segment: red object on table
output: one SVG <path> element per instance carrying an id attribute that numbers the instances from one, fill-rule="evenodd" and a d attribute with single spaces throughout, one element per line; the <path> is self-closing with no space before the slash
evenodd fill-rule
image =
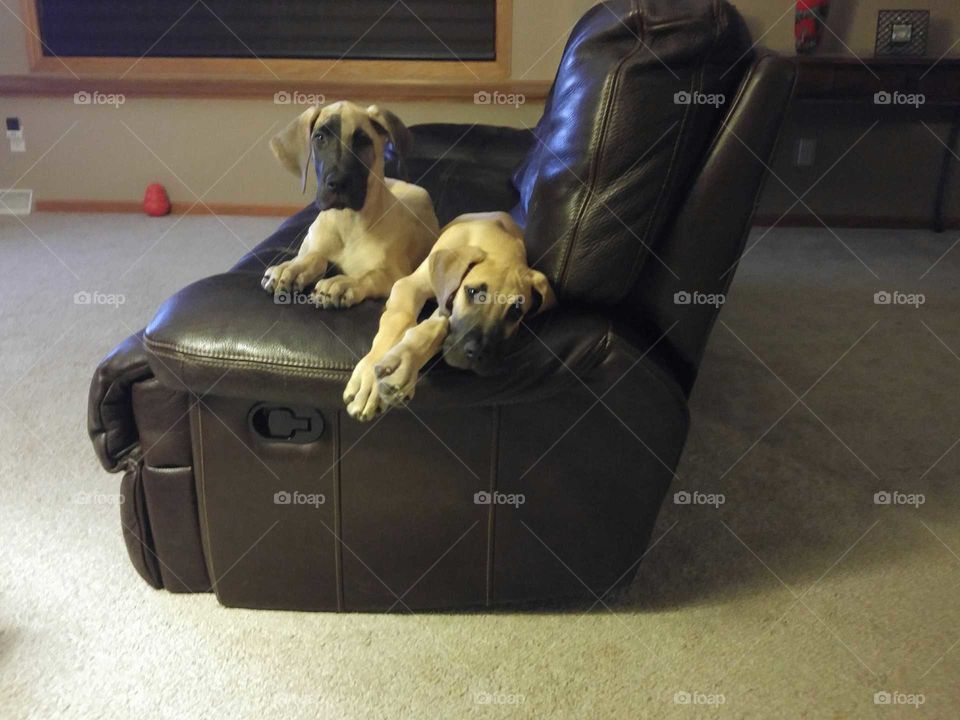
<path id="1" fill-rule="evenodd" d="M 150 216 L 157 217 L 165 216 L 171 212 L 171 203 L 168 195 L 162 184 L 154 183 L 148 186 L 146 190 L 143 203 L 145 212 Z"/>
<path id="2" fill-rule="evenodd" d="M 798 0 L 796 10 L 795 38 L 796 42 L 796 49 L 799 54 L 808 54 L 814 52 L 820 44 L 824 27 L 829 11 L 830 0 Z"/>

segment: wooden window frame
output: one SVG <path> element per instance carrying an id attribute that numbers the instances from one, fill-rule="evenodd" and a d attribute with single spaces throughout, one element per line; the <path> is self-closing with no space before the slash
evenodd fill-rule
<path id="1" fill-rule="evenodd" d="M 37 0 L 22 0 L 27 37 L 27 53 L 31 72 L 48 76 L 88 79 L 120 79 L 150 83 L 154 81 L 198 81 L 205 84 L 220 83 L 268 84 L 301 82 L 307 85 L 353 83 L 360 85 L 404 82 L 448 84 L 457 83 L 473 87 L 477 82 L 503 80 L 510 77 L 512 45 L 513 0 L 496 0 L 496 23 L 495 60 L 478 61 L 316 59 L 188 58 L 62 57 L 44 55 L 41 41 Z"/>

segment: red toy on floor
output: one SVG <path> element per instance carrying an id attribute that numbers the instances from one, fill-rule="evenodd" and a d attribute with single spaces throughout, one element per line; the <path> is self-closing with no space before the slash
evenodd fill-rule
<path id="1" fill-rule="evenodd" d="M 149 216 L 158 217 L 165 216 L 171 212 L 171 203 L 168 195 L 162 184 L 154 183 L 148 186 L 145 193 L 143 204 L 144 210 Z"/>

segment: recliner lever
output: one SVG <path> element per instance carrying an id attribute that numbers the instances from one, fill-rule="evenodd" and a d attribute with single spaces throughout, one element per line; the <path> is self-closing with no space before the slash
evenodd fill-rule
<path id="1" fill-rule="evenodd" d="M 305 444 L 317 441 L 322 435 L 326 424 L 320 411 L 314 408 L 299 406 L 274 405 L 261 403 L 252 408 L 248 416 L 250 429 L 264 439 L 274 442 Z"/>

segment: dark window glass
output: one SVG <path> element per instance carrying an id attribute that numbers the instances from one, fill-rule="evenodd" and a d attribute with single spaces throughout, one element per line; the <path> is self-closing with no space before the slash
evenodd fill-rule
<path id="1" fill-rule="evenodd" d="M 335 59 L 495 60 L 496 0 L 59 0 L 37 0 L 44 53 L 62 56 L 151 57 L 186 57 Z"/>

